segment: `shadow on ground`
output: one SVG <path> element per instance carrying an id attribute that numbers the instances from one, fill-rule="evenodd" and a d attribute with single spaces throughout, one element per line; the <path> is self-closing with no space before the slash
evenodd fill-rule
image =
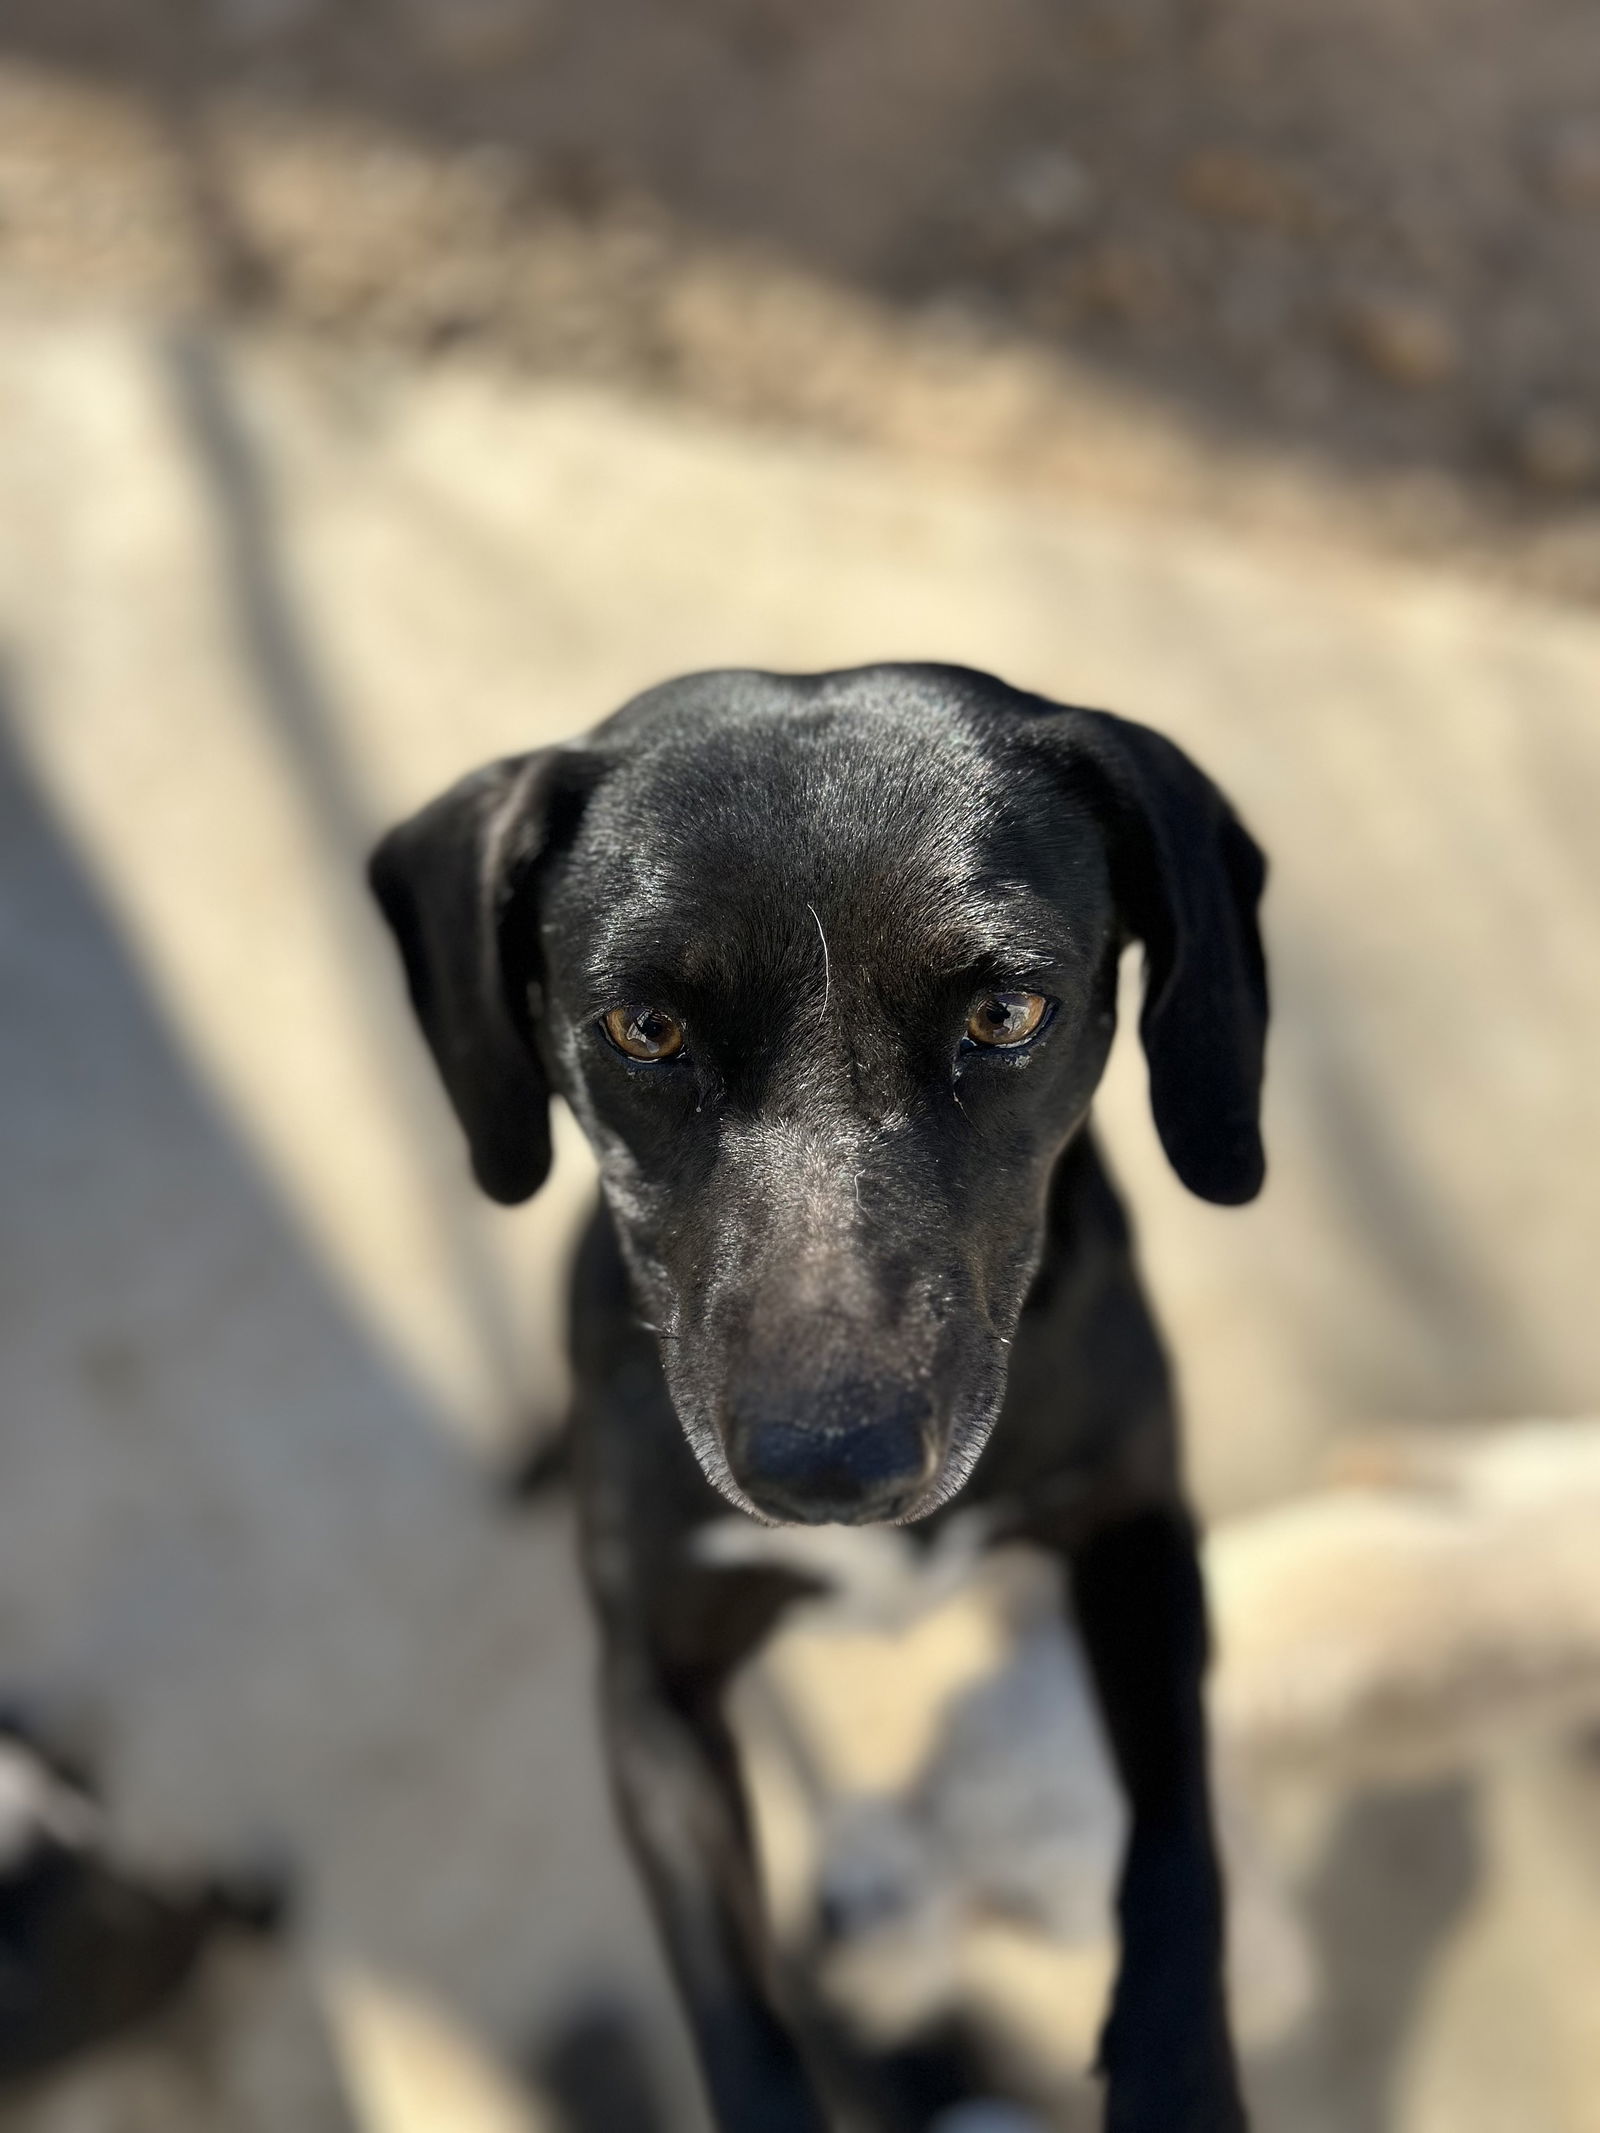
<path id="1" fill-rule="evenodd" d="M 1321 1984 L 1315 2022 L 1309 2034 L 1254 2068 L 1251 2092 L 1264 2124 L 1307 2133 L 1393 2133 L 1404 2122 L 1395 2086 L 1434 1968 L 1479 1885 L 1482 1872 L 1471 1781 L 1452 1778 L 1410 1790 L 1376 1790 L 1357 1794 L 1339 1808 L 1332 1833 L 1301 1905 Z"/>
<path id="2" fill-rule="evenodd" d="M 88 1717 L 135 1854 L 186 1857 L 267 1839 L 294 1857 L 305 1878 L 305 1939 L 413 1979 L 506 2045 L 570 1996 L 573 1976 L 603 1975 L 648 2025 L 670 2020 L 651 1942 L 611 1831 L 591 1721 L 587 1632 L 559 1511 L 506 1526 L 419 1392 L 346 1306 L 285 1207 L 171 1040 L 119 927 L 41 798 L 12 738 L 20 677 L 9 673 L 0 700 L 0 961 L 7 1011 L 0 1029 L 0 1167 L 8 1181 L 0 1317 L 7 1395 L 6 1485 L 0 1507 L 0 1690 Z M 242 2045 L 205 2120 L 342 2133 L 346 2122 L 326 2048 L 305 2011 L 285 2049 Z M 128 2096 L 106 2125 L 142 2125 Z"/>

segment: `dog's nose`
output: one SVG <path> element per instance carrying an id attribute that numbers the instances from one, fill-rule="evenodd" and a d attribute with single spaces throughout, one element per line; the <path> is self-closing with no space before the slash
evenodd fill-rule
<path id="1" fill-rule="evenodd" d="M 839 1420 L 840 1398 L 836 1391 L 822 1405 L 824 1420 L 814 1412 L 764 1413 L 742 1417 L 728 1433 L 727 1454 L 735 1478 L 754 1504 L 768 1516 L 791 1523 L 862 1523 L 892 1520 L 909 1510 L 930 1481 L 935 1461 L 930 1403 L 920 1395 L 871 1398 L 863 1393 L 848 1404 L 859 1419 Z"/>

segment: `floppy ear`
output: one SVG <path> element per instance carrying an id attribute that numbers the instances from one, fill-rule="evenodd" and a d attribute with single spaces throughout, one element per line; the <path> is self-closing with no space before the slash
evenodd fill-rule
<path id="1" fill-rule="evenodd" d="M 490 1198 L 507 1205 L 525 1201 L 544 1183 L 550 1163 L 547 1079 L 526 1020 L 511 1002 L 501 950 L 502 924 L 511 899 L 545 845 L 555 748 L 493 763 L 466 778 L 383 838 L 369 864 L 368 879 L 400 947 L 412 1004 L 466 1137 L 476 1180 Z"/>
<path id="2" fill-rule="evenodd" d="M 1222 794 L 1176 746 L 1151 730 L 1105 713 L 1069 712 L 1072 761 L 1086 772 L 1093 803 L 1108 827 L 1114 890 L 1127 927 L 1145 944 L 1146 968 L 1140 1032 L 1148 1063 L 1152 1108 L 1161 1142 L 1178 1176 L 1196 1195 L 1221 1204 L 1245 1203 L 1259 1192 L 1266 1166 L 1258 1123 L 1269 993 L 1256 910 L 1266 877 L 1265 858 Z"/>

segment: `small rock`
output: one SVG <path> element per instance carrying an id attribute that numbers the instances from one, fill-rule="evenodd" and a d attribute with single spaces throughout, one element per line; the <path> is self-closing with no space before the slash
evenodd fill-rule
<path id="1" fill-rule="evenodd" d="M 1582 410 L 1567 405 L 1553 404 L 1534 409 L 1525 420 L 1516 438 L 1516 457 L 1526 479 L 1542 488 L 1571 493 L 1587 487 L 1600 478 L 1600 424 Z"/>
<path id="2" fill-rule="evenodd" d="M 431 355 L 447 354 L 483 335 L 490 321 L 485 312 L 462 306 L 454 307 L 447 306 L 425 316 L 419 323 L 418 332 L 419 343 L 425 352 Z"/>
<path id="3" fill-rule="evenodd" d="M 1042 235 L 1081 227 L 1091 216 L 1096 202 L 1096 188 L 1092 175 L 1076 157 L 1061 147 L 1044 147 L 1033 150 L 1013 163 L 1002 188 L 1007 202 L 1021 220 Z"/>
<path id="4" fill-rule="evenodd" d="M 1132 323 L 1148 322 L 1161 316 L 1171 308 L 1172 282 L 1159 260 L 1152 253 L 1128 243 L 1110 242 L 1099 245 L 1074 264 L 1067 283 L 1073 310 Z"/>
<path id="5" fill-rule="evenodd" d="M 1587 118 L 1573 121 L 1558 129 L 1548 148 L 1543 165 L 1544 187 L 1552 199 L 1564 207 L 1579 209 L 1600 209 L 1600 121 Z"/>
<path id="6" fill-rule="evenodd" d="M 1347 315 L 1348 334 L 1354 351 L 1373 372 L 1391 383 L 1414 390 L 1438 386 L 1453 376 L 1459 366 L 1459 350 L 1452 324 L 1442 311 L 1422 297 L 1393 294 L 1367 296 L 1352 305 Z"/>
<path id="7" fill-rule="evenodd" d="M 1284 230 L 1305 227 L 1314 217 L 1314 199 L 1304 181 L 1284 166 L 1252 152 L 1227 147 L 1211 147 L 1197 152 L 1182 166 L 1178 181 L 1179 197 L 1193 210 L 1214 219 Z"/>

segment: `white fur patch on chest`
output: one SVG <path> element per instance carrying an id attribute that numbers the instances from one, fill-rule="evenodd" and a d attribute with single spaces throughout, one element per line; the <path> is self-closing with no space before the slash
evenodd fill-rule
<path id="1" fill-rule="evenodd" d="M 774 1928 L 790 1946 L 819 1944 L 823 1986 L 870 2043 L 892 2043 L 959 2004 L 1048 2002 L 1058 2047 L 1079 2070 L 1091 2057 L 1111 1967 L 1113 1894 L 1127 1823 L 1057 1566 L 1022 1545 L 984 1551 L 982 1513 L 951 1520 L 928 1550 L 894 1527 L 763 1529 L 733 1517 L 704 1533 L 699 1553 L 714 1561 L 776 1561 L 827 1581 L 827 1595 L 795 1605 L 737 1686 L 735 1704 Z"/>

